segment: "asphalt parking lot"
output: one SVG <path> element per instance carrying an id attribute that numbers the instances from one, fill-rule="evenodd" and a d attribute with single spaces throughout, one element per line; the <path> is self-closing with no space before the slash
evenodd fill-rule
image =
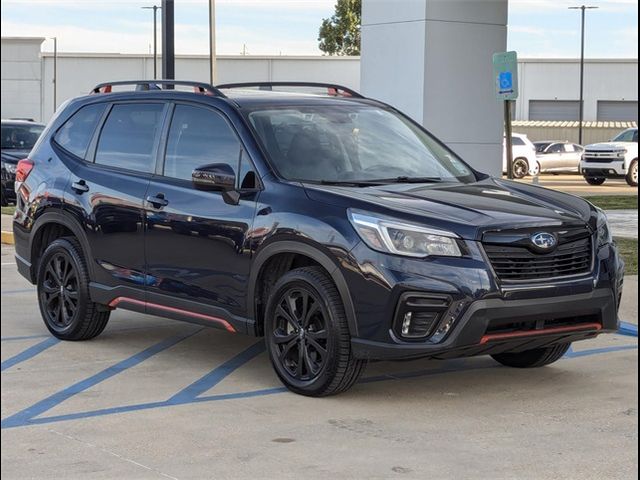
<path id="1" fill-rule="evenodd" d="M 596 186 L 592 186 L 586 183 L 582 176 L 578 174 L 568 174 L 554 175 L 545 173 L 536 178 L 529 176 L 517 181 L 524 183 L 536 183 L 541 186 L 581 196 L 587 196 L 594 195 L 598 196 L 607 195 L 637 195 L 638 191 L 637 187 L 632 187 L 628 185 L 624 179 L 609 179 L 602 185 Z"/>
<path id="2" fill-rule="evenodd" d="M 105 332 L 93 341 L 81 343 L 59 342 L 49 336 L 38 314 L 34 288 L 15 272 L 12 247 L 2 246 L 1 286 L 2 386 L 2 478 L 110 479 L 115 478 L 307 479 L 346 478 L 390 479 L 457 478 L 637 478 L 638 380 L 637 320 L 637 277 L 628 277 L 621 316 L 625 322 L 620 333 L 576 344 L 564 360 L 544 369 L 524 371 L 502 368 L 488 358 L 372 364 L 361 382 L 343 396 L 315 400 L 288 393 L 280 386 L 257 339 L 117 310 Z"/>

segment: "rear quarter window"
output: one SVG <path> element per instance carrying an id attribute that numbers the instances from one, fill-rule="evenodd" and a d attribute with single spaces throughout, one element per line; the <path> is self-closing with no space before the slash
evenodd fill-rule
<path id="1" fill-rule="evenodd" d="M 95 104 L 83 107 L 70 117 L 58 131 L 54 138 L 56 143 L 69 152 L 81 158 L 85 159 L 89 145 L 99 121 L 103 114 L 106 107 L 106 104 Z"/>

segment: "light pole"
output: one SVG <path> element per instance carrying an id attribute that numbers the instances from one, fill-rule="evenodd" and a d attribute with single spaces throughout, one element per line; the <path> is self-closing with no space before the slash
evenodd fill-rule
<path id="1" fill-rule="evenodd" d="M 583 142 L 583 132 L 584 110 L 583 99 L 584 101 L 584 62 L 585 40 L 585 25 L 586 9 L 597 9 L 600 7 L 582 5 L 568 8 L 572 10 L 581 10 L 581 49 L 580 72 L 580 89 L 579 112 L 579 137 L 578 142 L 581 146 Z"/>
<path id="2" fill-rule="evenodd" d="M 52 37 L 53 43 L 53 113 L 55 113 L 57 106 L 57 37 Z"/>
<path id="3" fill-rule="evenodd" d="M 163 8 L 154 4 L 153 6 L 149 6 L 141 7 L 143 9 L 153 9 L 153 78 L 157 80 L 157 10 Z"/>
<path id="4" fill-rule="evenodd" d="M 217 74 L 216 69 L 216 33 L 215 10 L 215 0 L 209 0 L 209 25 L 210 69 L 210 83 L 214 86 L 217 80 L 216 78 Z"/>

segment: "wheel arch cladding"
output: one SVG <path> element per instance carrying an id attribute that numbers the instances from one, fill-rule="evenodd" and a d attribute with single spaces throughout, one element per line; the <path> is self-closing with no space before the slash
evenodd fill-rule
<path id="1" fill-rule="evenodd" d="M 85 233 L 80 224 L 73 218 L 61 212 L 53 212 L 49 211 L 42 214 L 35 222 L 31 234 L 31 238 L 29 250 L 31 255 L 31 275 L 33 280 L 36 281 L 36 274 L 39 260 L 47 245 L 54 241 L 55 239 L 67 236 L 71 236 L 77 239 L 87 260 L 87 266 L 90 278 L 93 279 L 93 264 L 90 260 L 91 258 L 91 249 Z"/>
<path id="2" fill-rule="evenodd" d="M 256 334 L 262 335 L 263 319 L 265 304 L 261 303 L 266 275 L 270 271 L 276 271 L 273 283 L 283 274 L 295 268 L 304 266 L 317 265 L 323 268 L 332 280 L 337 288 L 344 306 L 351 337 L 357 337 L 358 331 L 355 310 L 347 283 L 335 260 L 319 249 L 309 244 L 291 241 L 279 241 L 270 244 L 259 251 L 252 265 L 247 293 L 247 301 L 252 317 L 256 322 Z"/>

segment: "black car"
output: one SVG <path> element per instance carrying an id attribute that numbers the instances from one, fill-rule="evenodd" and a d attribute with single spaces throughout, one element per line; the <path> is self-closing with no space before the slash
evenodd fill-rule
<path id="1" fill-rule="evenodd" d="M 44 125 L 39 124 L 28 120 L 16 120 L 18 119 L 6 120 L 1 120 L 1 203 L 3 207 L 15 201 L 15 194 L 14 185 L 16 169 L 18 161 L 26 158 L 44 129 Z"/>
<path id="2" fill-rule="evenodd" d="M 14 223 L 18 270 L 37 286 L 38 303 L 47 328 L 59 339 L 88 340 L 103 332 L 113 308 L 127 309 L 264 337 L 271 361 L 282 382 L 294 392 L 315 396 L 334 394 L 351 388 L 369 360 L 459 357 L 488 354 L 504 365 L 521 368 L 545 366 L 561 358 L 573 342 L 617 330 L 624 269 L 603 212 L 581 198 L 529 185 L 500 180 L 476 171 L 414 121 L 391 107 L 339 86 L 315 84 L 243 84 L 214 86 L 190 82 L 140 81 L 98 85 L 91 94 L 68 102 L 50 123 L 37 146 L 18 166 L 18 203 Z"/>

